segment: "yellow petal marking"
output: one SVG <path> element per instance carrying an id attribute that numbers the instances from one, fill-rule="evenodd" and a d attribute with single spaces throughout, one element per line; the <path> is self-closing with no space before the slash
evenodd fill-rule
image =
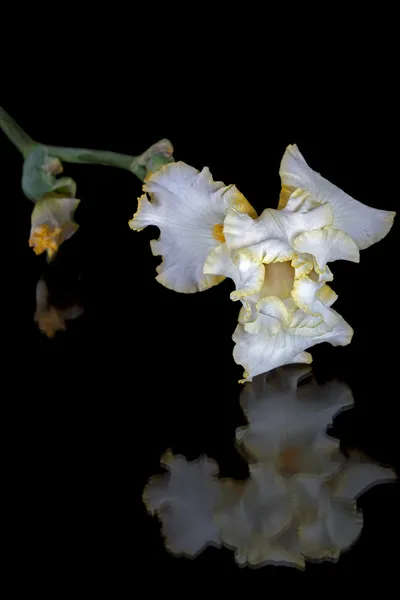
<path id="1" fill-rule="evenodd" d="M 258 215 L 255 210 L 242 193 L 236 190 L 236 194 L 231 205 L 232 207 L 236 208 L 239 212 L 243 213 L 248 214 L 251 218 L 256 219 Z"/>
<path id="2" fill-rule="evenodd" d="M 37 256 L 47 250 L 50 257 L 59 248 L 58 237 L 62 233 L 62 228 L 58 227 L 52 228 L 46 223 L 35 228 L 34 229 L 29 240 L 29 246 L 32 247 Z"/>
<path id="3" fill-rule="evenodd" d="M 291 195 L 296 189 L 295 187 L 289 186 L 284 184 L 281 189 L 278 205 L 278 210 L 283 210 L 286 206 L 288 202 L 288 200 Z"/>
<path id="4" fill-rule="evenodd" d="M 222 243 L 226 242 L 225 241 L 225 238 L 223 232 L 223 224 L 215 224 L 212 229 L 212 234 L 213 238 Z"/>

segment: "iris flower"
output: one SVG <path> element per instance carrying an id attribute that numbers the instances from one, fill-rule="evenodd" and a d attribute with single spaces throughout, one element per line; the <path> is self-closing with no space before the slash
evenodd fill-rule
<path id="1" fill-rule="evenodd" d="M 168 288 L 180 292 L 191 293 L 208 289 L 227 277 L 233 280 L 236 289 L 230 294 L 231 300 L 242 303 L 234 336 L 234 360 L 245 368 L 242 382 L 251 381 L 252 377 L 288 363 L 311 363 L 312 357 L 306 350 L 314 345 L 325 341 L 335 345 L 348 345 L 352 339 L 353 329 L 331 306 L 338 297 L 330 286 L 333 276 L 328 264 L 338 260 L 359 262 L 360 251 L 381 240 L 389 231 L 396 213 L 368 207 L 354 199 L 310 168 L 295 144 L 286 149 L 280 166 L 281 192 L 277 209 L 266 208 L 259 217 L 253 208 L 235 186 L 213 181 L 209 169 L 205 168 L 200 172 L 182 162 L 168 164 L 152 175 L 143 187 L 145 194 L 140 197 L 138 210 L 128 225 L 137 232 L 150 225 L 156 225 L 161 231 L 159 239 L 151 242 L 152 254 L 162 256 L 162 263 L 157 268 L 157 280 Z"/>

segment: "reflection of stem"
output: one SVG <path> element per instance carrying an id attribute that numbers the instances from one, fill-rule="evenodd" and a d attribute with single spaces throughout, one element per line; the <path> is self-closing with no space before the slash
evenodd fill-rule
<path id="1" fill-rule="evenodd" d="M 133 156 L 107 151 L 77 148 L 70 148 L 54 146 L 46 146 L 49 155 L 57 158 L 62 161 L 66 162 L 84 164 L 94 164 L 122 168 L 130 171 L 143 181 L 147 172 L 147 162 L 155 155 L 162 157 L 162 162 L 171 162 L 172 158 L 173 146 L 168 140 L 160 140 L 139 156 Z M 0 107 L 0 127 L 25 158 L 33 147 L 39 144 L 31 139 L 8 114 L 4 109 Z"/>
<path id="2" fill-rule="evenodd" d="M 25 132 L 12 118 L 1 106 L 0 108 L 0 127 L 11 141 L 22 154 L 25 158 L 31 149 L 35 144 L 34 140 L 29 136 Z"/>

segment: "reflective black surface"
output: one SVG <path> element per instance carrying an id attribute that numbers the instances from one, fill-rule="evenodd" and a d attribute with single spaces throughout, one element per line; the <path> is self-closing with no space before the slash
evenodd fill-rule
<path id="1" fill-rule="evenodd" d="M 17 209 L 14 282 L 8 293 L 17 312 L 14 340 L 17 353 L 9 427 L 19 491 L 18 553 L 35 590 L 42 581 L 54 580 L 55 589 L 84 580 L 82 590 L 90 591 L 94 580 L 119 596 L 138 577 L 241 577 L 254 584 L 322 576 L 352 578 L 385 576 L 395 570 L 399 531 L 398 484 L 376 486 L 358 499 L 365 518 L 361 539 L 335 563 L 309 564 L 304 573 L 287 567 L 266 567 L 256 570 L 238 568 L 229 549 L 208 548 L 195 560 L 173 557 L 165 551 L 158 522 L 148 515 L 141 496 L 150 476 L 160 471 L 159 458 L 168 448 L 193 460 L 204 453 L 219 464 L 220 476 L 243 480 L 248 474 L 247 463 L 234 446 L 235 429 L 247 424 L 239 404 L 241 368 L 233 363 L 231 338 L 239 307 L 229 300 L 230 282 L 203 293 L 186 296 L 165 289 L 153 280 L 158 259 L 151 255 L 149 240 L 157 236 L 156 228 L 137 234 L 127 228 L 141 190 L 141 182 L 129 173 L 106 167 L 65 165 L 65 172 L 76 180 L 81 204 L 76 213 L 79 231 L 60 250 L 60 274 L 63 268 L 77 290 L 84 312 L 51 339 L 41 332 L 35 320 L 37 283 L 46 270 L 44 256 L 35 256 L 28 245 L 31 205 L 20 189 L 21 159 L 3 135 L 0 140 L 6 197 Z M 83 146 L 136 154 L 161 137 L 169 137 L 175 146 L 175 157 L 199 168 L 207 164 L 217 179 L 236 184 L 257 209 L 275 207 L 279 193 L 278 163 L 287 143 L 298 143 L 319 171 L 366 205 L 396 211 L 395 195 L 388 192 L 387 159 L 395 149 L 386 129 L 376 124 L 372 131 L 325 119 L 271 119 L 258 107 L 246 107 L 246 118 L 230 116 L 217 100 L 186 115 L 184 98 L 174 97 L 162 111 L 151 111 L 148 99 L 129 94 L 109 119 L 103 116 L 101 101 L 93 109 L 93 100 L 72 98 L 61 106 L 4 102 L 5 107 L 30 133 L 46 142 L 60 145 Z M 320 383 L 336 378 L 348 385 L 354 397 L 354 408 L 336 417 L 331 433 L 339 438 L 344 452 L 356 447 L 373 460 L 398 471 L 398 325 L 395 288 L 398 222 L 383 241 L 362 253 L 360 264 L 335 262 L 333 288 L 340 295 L 335 307 L 356 331 L 352 343 L 343 349 L 324 345 L 313 347 L 313 374 Z M 141 120 L 136 117 L 148 111 L 154 116 Z M 48 274 L 60 295 L 61 286 Z M 58 304 L 73 302 L 63 297 Z"/>

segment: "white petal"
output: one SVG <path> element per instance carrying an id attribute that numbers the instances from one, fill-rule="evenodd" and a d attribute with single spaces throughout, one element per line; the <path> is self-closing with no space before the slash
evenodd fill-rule
<path id="1" fill-rule="evenodd" d="M 295 280 L 291 294 L 296 305 L 302 311 L 314 319 L 316 323 L 312 324 L 312 318 L 305 322 L 300 323 L 300 317 L 301 313 L 295 313 L 291 327 L 307 326 L 312 327 L 318 325 L 318 319 L 323 318 L 329 326 L 330 322 L 329 317 L 332 313 L 326 309 L 332 305 L 337 300 L 337 294 L 326 284 L 322 281 L 316 281 L 314 272 L 308 276 Z M 334 319 L 333 324 L 336 324 Z"/>
<path id="2" fill-rule="evenodd" d="M 143 186 L 144 191 L 150 193 L 151 203 L 144 194 L 138 201 L 138 210 L 129 224 L 132 229 L 139 231 L 151 224 L 157 226 L 161 230 L 160 238 L 152 243 L 153 254 L 163 256 L 163 261 L 157 269 L 158 273 L 157 280 L 168 288 L 181 292 L 190 293 L 204 290 L 222 281 L 223 277 L 203 274 L 203 266 L 210 251 L 224 241 L 222 229 L 226 209 L 232 206 L 256 217 L 255 212 L 235 186 L 225 186 L 220 182 L 214 182 L 208 169 L 205 168 L 200 172 L 182 162 L 168 164 L 154 173 Z"/>
<path id="3" fill-rule="evenodd" d="M 314 266 L 313 262 L 311 261 L 301 262 L 300 264 L 299 260 L 294 260 L 296 261 L 292 261 L 292 267 L 295 267 L 295 271 L 294 276 L 295 279 L 298 279 L 307 275 L 313 270 Z"/>
<path id="4" fill-rule="evenodd" d="M 385 237 L 392 226 L 395 214 L 396 213 L 372 208 L 357 201 L 309 167 L 295 144 L 287 147 L 280 166 L 280 173 L 282 185 L 297 188 L 310 193 L 312 199 L 322 203 L 329 202 L 332 207 L 334 215 L 332 226 L 345 232 L 354 240 L 360 250 L 365 249 Z"/>
<path id="5" fill-rule="evenodd" d="M 337 299 L 338 297 L 336 293 L 326 284 L 325 284 L 318 290 L 317 294 L 316 294 L 319 299 L 326 307 L 330 307 Z"/>
<path id="6" fill-rule="evenodd" d="M 322 331 L 307 327 L 283 329 L 272 336 L 262 332 L 253 334 L 245 331 L 243 324 L 238 325 L 232 337 L 235 343 L 233 354 L 235 362 L 242 365 L 245 369 L 242 381 L 251 381 L 252 377 L 293 361 L 300 353 L 314 345 L 327 341 L 334 345 L 346 345 L 350 343 L 353 333 L 351 327 L 343 320 L 341 316 L 332 309 L 324 307 L 321 302 L 325 324 Z"/>
<path id="7" fill-rule="evenodd" d="M 287 198 L 283 202 L 282 194 L 281 190 L 281 196 L 280 203 L 277 208 L 290 212 L 307 212 L 312 209 L 317 207 L 320 204 L 312 198 L 309 192 L 306 191 L 299 188 L 293 190 Z M 289 192 L 291 188 L 287 188 Z"/>
<path id="8" fill-rule="evenodd" d="M 203 273 L 209 275 L 218 275 L 231 278 L 236 284 L 240 283 L 239 271 L 236 263 L 232 259 L 232 255 L 225 242 L 211 249 L 205 261 L 203 269 Z"/>
<path id="9" fill-rule="evenodd" d="M 270 296 L 261 299 L 257 302 L 256 309 L 259 313 L 259 318 L 253 322 L 246 323 L 244 326 L 245 330 L 250 333 L 259 333 L 263 331 L 268 334 L 275 335 L 283 327 L 288 327 L 291 321 L 291 315 L 287 308 L 282 300 L 274 296 Z"/>
<path id="10" fill-rule="evenodd" d="M 300 352 L 299 354 L 295 356 L 287 362 L 286 361 L 285 365 L 298 364 L 311 364 L 313 359 L 311 354 L 307 352 Z"/>
<path id="11" fill-rule="evenodd" d="M 302 310 L 297 310 L 294 314 L 292 320 L 290 324 L 290 328 L 296 331 L 296 335 L 304 335 L 309 336 L 310 334 L 314 335 L 318 335 L 327 330 L 322 315 L 314 316 L 310 315 L 306 313 Z"/>
<path id="12" fill-rule="evenodd" d="M 234 282 L 237 290 L 230 295 L 232 300 L 239 300 L 257 293 L 261 288 L 264 281 L 265 269 L 264 265 L 255 261 L 251 254 L 245 249 L 241 249 L 237 251 L 231 252 L 225 243 L 211 250 L 205 262 L 203 270 L 204 274 L 220 275 L 231 278 Z"/>
<path id="13" fill-rule="evenodd" d="M 333 275 L 328 265 L 326 265 L 324 270 L 322 272 L 318 273 L 318 281 L 321 282 L 327 282 L 327 281 L 331 282 L 333 279 Z"/>
<path id="14" fill-rule="evenodd" d="M 314 255 L 316 259 L 318 272 L 323 272 L 327 263 L 339 260 L 347 260 L 353 262 L 359 262 L 359 251 L 357 245 L 350 236 L 343 231 L 329 227 L 322 228 L 324 229 L 305 232 L 301 234 L 293 241 L 293 245 L 296 250 Z"/>
<path id="15" fill-rule="evenodd" d="M 322 315 L 319 311 L 320 307 L 320 303 L 318 302 L 317 293 L 322 286 L 319 282 L 313 281 L 309 276 L 305 276 L 294 281 L 293 288 L 291 295 L 296 305 L 304 312 L 314 317 L 319 317 Z"/>
<path id="16" fill-rule="evenodd" d="M 281 211 L 267 208 L 257 219 L 253 219 L 247 215 L 239 212 L 233 208 L 228 208 L 225 219 L 223 231 L 228 247 L 232 249 L 250 246 L 266 240 L 277 240 L 291 245 L 292 240 L 303 232 L 321 228 L 332 224 L 333 218 L 332 210 L 329 204 L 322 204 L 306 213 Z M 263 262 L 273 262 L 266 256 Z"/>
<path id="17" fill-rule="evenodd" d="M 237 287 L 236 291 L 231 293 L 230 296 L 231 300 L 235 301 L 245 297 L 253 295 L 260 291 L 264 282 L 265 274 L 265 268 L 263 264 L 255 261 L 250 252 L 246 249 L 239 249 L 232 256 L 234 262 L 237 267 L 238 273 L 237 278 L 235 282 Z"/>

